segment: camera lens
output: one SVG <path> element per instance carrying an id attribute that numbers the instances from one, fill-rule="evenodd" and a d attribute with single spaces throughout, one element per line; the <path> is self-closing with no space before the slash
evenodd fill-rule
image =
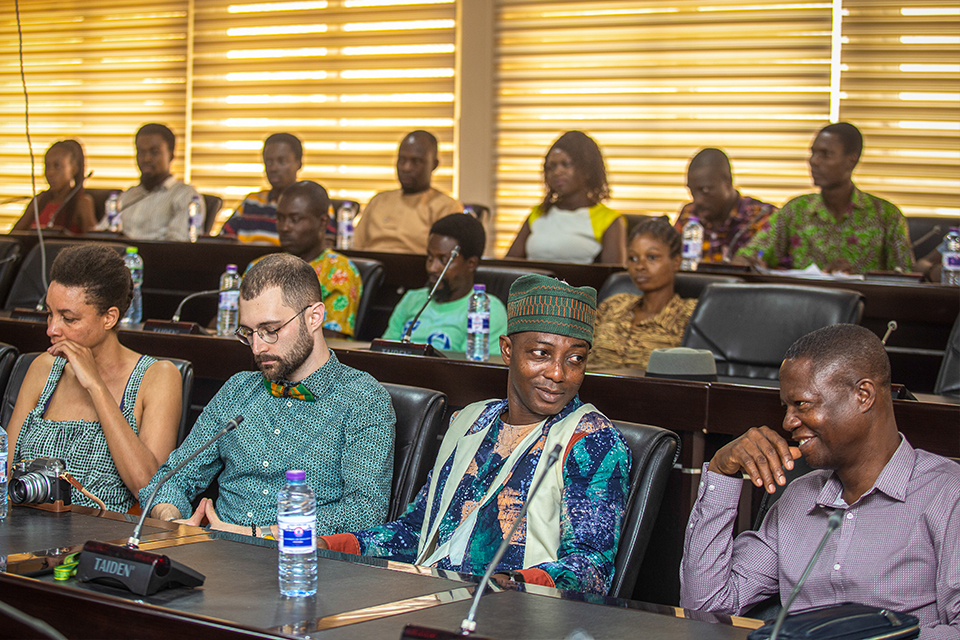
<path id="1" fill-rule="evenodd" d="M 28 503 L 32 504 L 46 502 L 49 498 L 51 494 L 51 489 L 50 478 L 42 473 L 34 472 L 29 472 L 12 481 L 9 492 L 11 497 L 12 502 L 17 504 Z"/>

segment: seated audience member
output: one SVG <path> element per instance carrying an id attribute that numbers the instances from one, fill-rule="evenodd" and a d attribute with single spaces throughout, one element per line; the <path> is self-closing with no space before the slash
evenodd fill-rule
<path id="1" fill-rule="evenodd" d="M 362 284 L 359 271 L 345 256 L 324 247 L 330 204 L 327 192 L 321 185 L 311 181 L 301 181 L 287 187 L 277 204 L 276 215 L 276 228 L 279 234 L 281 248 L 307 262 L 315 270 L 320 283 L 322 299 L 325 307 L 323 330 L 326 337 L 337 338 L 355 335 L 356 316 L 362 291 Z M 251 262 L 251 267 L 261 259 Z"/>
<path id="2" fill-rule="evenodd" d="M 84 153 L 80 143 L 74 140 L 64 140 L 53 143 L 44 156 L 44 173 L 49 189 L 38 194 L 35 200 L 39 216 L 39 225 L 44 230 L 65 230 L 74 235 L 82 235 L 94 228 L 97 224 L 92 197 L 84 191 L 83 184 L 86 177 L 85 170 Z M 17 231 L 37 228 L 34 209 L 35 202 L 32 198 L 23 215 L 12 228 Z"/>
<path id="3" fill-rule="evenodd" d="M 316 273 L 304 260 L 288 254 L 273 254 L 253 266 L 241 281 L 237 337 L 251 348 L 259 371 L 239 373 L 230 378 L 205 408 L 184 443 L 174 451 L 139 496 L 146 501 L 159 479 L 200 447 L 235 416 L 243 415 L 244 423 L 197 456 L 160 488 L 151 516 L 169 521 L 191 513 L 191 501 L 219 475 L 219 495 L 215 503 L 204 497 L 187 522 L 198 526 L 205 516 L 213 528 L 261 537 L 276 523 L 278 491 L 286 484 L 285 471 L 304 468 L 307 482 L 317 493 L 317 532 L 334 533 L 381 524 L 387 512 L 392 475 L 395 418 L 389 394 L 372 376 L 341 364 L 323 338 L 324 306 Z"/>
<path id="4" fill-rule="evenodd" d="M 418 130 L 407 134 L 399 145 L 397 161 L 397 175 L 402 189 L 377 193 L 365 207 L 355 229 L 354 248 L 369 251 L 392 252 L 423 254 L 426 250 L 425 239 L 431 224 L 447 214 L 464 211 L 462 203 L 431 186 L 432 174 L 439 164 L 438 155 L 438 143 L 435 137 L 426 131 Z"/>
<path id="5" fill-rule="evenodd" d="M 698 496 L 689 520 L 681 569 L 681 607 L 737 615 L 773 594 L 785 602 L 825 533 L 829 516 L 838 511 L 844 515 L 840 528 L 833 533 L 793 605 L 796 610 L 851 601 L 913 614 L 920 619 L 922 640 L 960 638 L 960 467 L 955 462 L 913 447 L 898 431 L 891 396 L 890 364 L 881 342 L 870 330 L 854 325 L 833 325 L 803 336 L 788 350 L 780 370 L 780 394 L 787 411 L 782 425 L 796 444 L 792 446 L 775 431 L 765 426 L 753 429 L 721 449 L 704 468 Z M 801 455 L 816 470 L 791 482 L 766 516 L 760 529 L 731 538 L 744 474 L 771 493 L 786 482 L 784 473 Z"/>
<path id="6" fill-rule="evenodd" d="M 556 470 L 548 473 L 496 570 L 518 581 L 606 595 L 611 583 L 628 485 L 630 454 L 622 435 L 593 405 L 582 403 L 577 394 L 584 377 L 586 357 L 592 340 L 595 291 L 588 287 L 576 288 L 540 274 L 520 277 L 510 289 L 508 335 L 500 338 L 503 359 L 509 366 L 506 399 L 477 402 L 454 414 L 427 482 L 399 520 L 359 532 L 318 539 L 319 547 L 482 575 L 526 499 L 537 470 L 542 474 L 550 451 L 559 444 L 563 453 Z"/>
<path id="7" fill-rule="evenodd" d="M 771 214 L 777 211 L 777 207 L 740 194 L 733 186 L 732 173 L 729 158 L 722 150 L 711 148 L 706 148 L 697 153 L 690 162 L 687 172 L 687 187 L 694 201 L 683 206 L 674 226 L 680 232 L 691 216 L 696 217 L 704 228 L 703 257 L 702 262 L 727 262 L 764 226 Z"/>
<path id="8" fill-rule="evenodd" d="M 110 510 L 124 513 L 134 505 L 136 493 L 145 486 L 175 446 L 182 408 L 182 379 L 174 364 L 135 353 L 118 342 L 118 324 L 131 301 L 133 286 L 129 271 L 117 251 L 102 244 L 86 244 L 62 250 L 52 264 L 46 300 L 51 346 L 33 361 L 21 386 L 7 432 L 13 453 L 9 461 L 29 460 L 44 456 L 64 459 L 68 471 Z M 71 501 L 82 506 L 96 506 L 95 502 L 76 490 Z"/>
<path id="9" fill-rule="evenodd" d="M 138 167 L 141 173 L 140 183 L 122 193 L 119 202 L 121 211 L 122 231 L 129 238 L 139 240 L 187 241 L 189 237 L 189 224 L 188 205 L 195 196 L 199 198 L 201 212 L 205 214 L 204 200 L 193 187 L 177 180 L 171 173 L 171 164 L 174 157 L 175 137 L 172 131 L 163 124 L 152 123 L 141 126 L 135 137 Z M 109 221 L 106 216 L 97 227 L 101 230 L 108 229 Z"/>
<path id="10" fill-rule="evenodd" d="M 622 265 L 626 254 L 625 245 L 626 227 L 622 215 L 601 203 L 610 196 L 603 158 L 595 141 L 581 131 L 567 131 L 552 145 L 544 160 L 543 171 L 547 192 L 543 202 L 535 207 L 522 226 L 508 252 L 507 257 L 544 261 L 568 262 L 585 264 L 595 262 Z"/>
<path id="11" fill-rule="evenodd" d="M 276 216 L 277 204 L 281 195 L 285 189 L 297 181 L 297 173 L 302 167 L 302 142 L 295 136 L 288 133 L 274 133 L 267 138 L 263 146 L 262 157 L 266 175 L 271 188 L 247 195 L 219 232 L 220 236 L 235 237 L 239 242 L 277 245 L 281 244 L 278 236 Z"/>
<path id="12" fill-rule="evenodd" d="M 824 127 L 815 138 L 808 163 L 814 183 L 822 191 L 792 199 L 770 218 L 766 227 L 757 233 L 747 246 L 739 250 L 734 262 L 775 268 L 802 269 L 815 264 L 823 270 L 861 274 L 873 270 L 892 270 L 911 271 L 914 261 L 905 218 L 894 204 L 856 188 L 851 177 L 862 151 L 863 139 L 859 129 L 848 123 L 836 123 Z"/>
<path id="13" fill-rule="evenodd" d="M 427 259 L 428 287 L 407 291 L 389 318 L 387 330 L 382 337 L 389 340 L 401 340 L 426 301 L 430 291 L 437 281 L 454 248 L 459 247 L 459 255 L 453 259 L 429 304 L 420 316 L 411 333 L 411 342 L 431 345 L 438 349 L 465 352 L 467 341 L 467 316 L 470 296 L 473 290 L 475 273 L 485 245 L 485 233 L 482 223 L 469 214 L 455 213 L 440 219 L 432 225 L 427 241 Z M 490 301 L 489 349 L 492 354 L 499 354 L 499 336 L 505 332 L 507 324 L 506 310 L 502 301 L 494 296 L 488 296 Z"/>
<path id="14" fill-rule="evenodd" d="M 620 368 L 645 369 L 653 349 L 679 347 L 687 324 L 697 303 L 697 299 L 683 299 L 674 292 L 674 278 L 681 265 L 681 236 L 664 218 L 648 219 L 637 225 L 631 232 L 627 256 L 627 269 L 634 284 L 643 294 L 638 296 L 628 293 L 616 294 L 605 300 L 598 307 L 594 345 L 588 360 L 588 369 Z"/>

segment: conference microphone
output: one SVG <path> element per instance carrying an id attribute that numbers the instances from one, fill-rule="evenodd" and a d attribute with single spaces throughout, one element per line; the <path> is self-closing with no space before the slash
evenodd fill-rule
<path id="1" fill-rule="evenodd" d="M 77 579 L 82 582 L 97 582 L 120 587 L 140 595 L 151 595 L 162 589 L 179 586 L 194 587 L 201 586 L 205 580 L 204 575 L 164 556 L 139 550 L 140 536 L 145 520 L 153 506 L 158 491 L 168 480 L 199 454 L 227 433 L 235 429 L 244 419 L 243 415 L 238 415 L 200 447 L 160 479 L 143 505 L 140 519 L 125 546 L 118 546 L 96 541 L 88 541 L 81 552 L 77 569 Z"/>
<path id="2" fill-rule="evenodd" d="M 16 255 L 9 256 L 0 260 L 0 265 L 8 263 L 16 260 L 21 256 L 18 254 L 14 254 Z"/>
<path id="3" fill-rule="evenodd" d="M 519 512 L 510 529 L 504 537 L 476 589 L 472 603 L 467 616 L 461 623 L 461 630 L 459 634 L 412 625 L 407 625 L 401 636 L 401 640 L 416 638 L 434 638 L 446 640 L 452 638 L 472 635 L 476 628 L 475 618 L 479 602 L 487 587 L 496 568 L 507 549 L 516 531 L 524 517 L 533 498 L 537 494 L 544 479 L 559 459 L 562 452 L 562 446 L 558 443 L 550 452 L 543 472 L 537 480 Z M 474 637 L 479 640 L 484 638 Z"/>
<path id="4" fill-rule="evenodd" d="M 205 333 L 201 327 L 195 322 L 180 322 L 182 309 L 187 302 L 193 299 L 200 297 L 214 296 L 219 294 L 219 289 L 215 290 L 206 290 L 193 293 L 183 298 L 176 308 L 171 320 L 164 320 L 150 319 L 143 323 L 143 330 L 152 332 L 183 335 L 186 334 L 201 334 Z"/>
<path id="5" fill-rule="evenodd" d="M 843 512 L 840 510 L 834 510 L 829 517 L 826 531 L 803 573 L 797 583 L 793 588 L 776 619 L 772 632 L 770 636 L 770 640 L 776 640 L 787 614 L 789 609 L 823 550 L 827 541 L 832 534 L 842 524 Z"/>
<path id="6" fill-rule="evenodd" d="M 917 240 L 911 243 L 911 250 L 913 250 L 930 238 L 940 233 L 941 231 L 941 225 L 935 225 L 932 229 L 922 236 Z"/>
<path id="7" fill-rule="evenodd" d="M 898 323 L 894 320 L 892 320 L 887 323 L 887 329 L 881 341 L 884 346 L 886 346 L 887 341 L 891 334 L 898 329 Z"/>
<path id="8" fill-rule="evenodd" d="M 379 339 L 372 341 L 370 351 L 410 355 L 420 355 L 436 357 L 445 357 L 430 344 L 417 344 L 411 343 L 411 336 L 419 318 L 431 301 L 445 274 L 455 258 L 460 254 L 460 246 L 456 245 L 453 249 L 440 274 L 428 295 L 427 299 L 409 324 L 400 341 L 394 341 Z"/>

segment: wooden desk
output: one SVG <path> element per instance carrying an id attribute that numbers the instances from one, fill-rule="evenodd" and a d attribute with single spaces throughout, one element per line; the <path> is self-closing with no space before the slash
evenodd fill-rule
<path id="1" fill-rule="evenodd" d="M 680 467 L 673 472 L 634 598 L 666 604 L 676 604 L 679 591 L 677 571 L 681 555 L 684 524 L 695 499 L 700 467 L 720 446 L 754 426 L 762 424 L 778 428 L 784 415 L 776 388 L 716 383 L 689 382 L 588 373 L 581 388 L 581 398 L 594 404 L 611 419 L 652 424 L 678 432 L 682 440 Z M 348 342 L 331 342 L 341 362 L 370 373 L 382 382 L 416 385 L 446 392 L 451 410 L 479 400 L 504 396 L 507 382 L 507 368 L 501 364 L 473 363 L 461 360 L 410 357 L 370 352 Z M 176 336 L 121 329 L 120 341 L 131 349 L 156 356 L 184 358 L 194 363 L 195 377 L 190 424 L 227 379 L 237 371 L 254 369 L 250 349 L 236 340 L 203 336 Z M 898 400 L 894 404 L 899 428 L 914 445 L 948 457 L 960 458 L 960 405 Z M 43 324 L 0 318 L 0 340 L 16 345 L 23 352 L 44 350 L 49 344 Z"/>
<path id="2" fill-rule="evenodd" d="M 477 579 L 455 573 L 325 551 L 318 551 L 318 594 L 315 598 L 289 599 L 280 597 L 277 585 L 277 553 L 274 542 L 148 520 L 150 527 L 140 547 L 165 555 L 203 573 L 207 579 L 202 588 L 162 591 L 152 596 L 137 596 L 114 588 L 76 582 L 76 578 L 56 584 L 49 575 L 35 575 L 38 568 L 54 566 L 88 539 L 122 542 L 134 525 L 118 514 L 97 515 L 91 508 L 58 515 L 15 506 L 3 526 L 12 535 L 0 537 L 0 557 L 7 558 L 7 573 L 0 573 L 0 600 L 46 621 L 71 638 L 132 637 L 161 640 L 166 638 L 213 639 L 298 637 L 321 638 L 397 638 L 406 623 L 428 624 L 455 631 L 468 609 Z M 478 633 L 504 639 L 563 638 L 579 627 L 598 639 L 626 638 L 642 627 L 652 636 L 669 640 L 694 637 L 706 640 L 742 640 L 758 622 L 683 611 L 668 607 L 569 593 L 529 585 L 518 590 L 489 594 L 481 601 L 477 619 Z M 53 549 L 41 549 L 28 543 L 27 531 L 40 531 L 56 540 Z M 23 636 L 22 629 L 6 621 L 0 627 L 0 638 Z"/>

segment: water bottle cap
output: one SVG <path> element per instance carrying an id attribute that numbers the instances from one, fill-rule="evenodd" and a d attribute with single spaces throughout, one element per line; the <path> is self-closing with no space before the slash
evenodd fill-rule
<path id="1" fill-rule="evenodd" d="M 474 284 L 473 286 L 473 290 L 476 291 L 481 291 L 485 292 L 485 288 L 486 290 L 485 284 Z"/>
<path id="2" fill-rule="evenodd" d="M 226 267 L 226 271 L 232 273 L 237 273 L 237 265 L 233 264 L 228 264 Z"/>
<path id="3" fill-rule="evenodd" d="M 695 216 L 689 216 L 688 219 L 688 223 L 691 222 L 695 222 L 699 223 L 699 217 Z"/>
<path id="4" fill-rule="evenodd" d="M 286 473 L 286 477 L 288 481 L 305 481 L 305 470 L 287 470 Z"/>
<path id="5" fill-rule="evenodd" d="M 136 254 L 139 252 L 138 251 L 137 247 L 131 246 L 127 246 L 126 249 L 126 253 L 129 254 Z"/>

